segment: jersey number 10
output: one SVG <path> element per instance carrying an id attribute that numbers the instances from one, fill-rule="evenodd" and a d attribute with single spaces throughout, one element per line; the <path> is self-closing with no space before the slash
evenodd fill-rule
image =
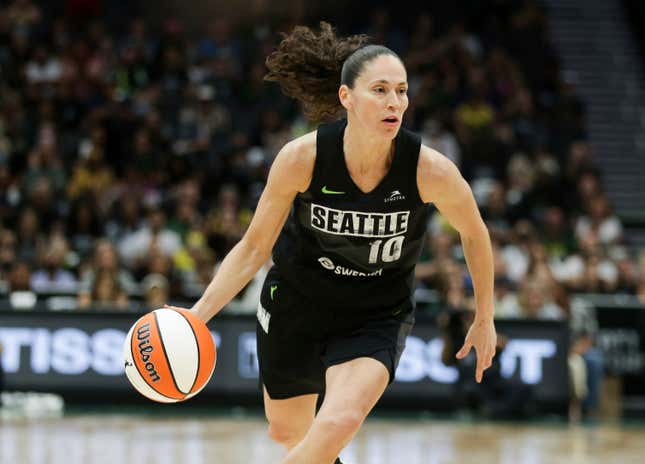
<path id="1" fill-rule="evenodd" d="M 373 264 L 377 263 L 380 253 L 382 262 L 388 263 L 396 261 L 401 257 L 403 243 L 405 236 L 401 235 L 385 240 L 377 240 L 370 242 L 369 264 Z"/>

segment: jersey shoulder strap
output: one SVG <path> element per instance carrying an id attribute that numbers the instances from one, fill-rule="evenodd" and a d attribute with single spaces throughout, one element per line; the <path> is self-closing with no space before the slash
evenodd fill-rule
<path id="1" fill-rule="evenodd" d="M 406 177 L 405 182 L 409 185 L 417 186 L 413 190 L 416 194 L 418 202 L 423 203 L 423 202 L 418 191 L 417 178 L 417 173 L 421 144 L 421 137 L 417 134 L 405 128 L 401 127 L 397 136 L 398 153 L 402 155 L 401 165 L 402 164 L 400 172 L 404 173 Z"/>
<path id="2" fill-rule="evenodd" d="M 334 178 L 341 175 L 339 160 L 342 160 L 342 134 L 346 125 L 346 119 L 341 120 L 326 124 L 322 124 L 318 127 L 316 137 L 316 156 L 311 186 L 317 186 L 323 182 L 323 176 L 330 182 L 330 175 Z"/>

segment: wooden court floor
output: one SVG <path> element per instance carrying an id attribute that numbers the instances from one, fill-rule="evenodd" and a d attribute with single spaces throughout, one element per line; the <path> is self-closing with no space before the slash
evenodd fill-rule
<path id="1" fill-rule="evenodd" d="M 196 417 L 161 418 L 129 414 L 72 415 L 57 419 L 11 420 L 0 423 L 0 464 L 234 464 L 279 463 L 281 449 L 266 437 L 264 421 L 259 417 L 222 418 Z M 594 426 L 499 424 L 402 419 L 370 418 L 351 444 L 340 454 L 347 464 L 578 464 L 608 463 L 635 464 L 645 462 L 645 426 L 598 425 Z"/>

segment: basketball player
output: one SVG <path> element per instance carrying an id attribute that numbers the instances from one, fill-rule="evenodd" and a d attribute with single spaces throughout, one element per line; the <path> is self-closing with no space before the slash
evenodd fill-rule
<path id="1" fill-rule="evenodd" d="M 278 82 L 286 94 L 299 99 L 307 116 L 316 120 L 338 119 L 286 144 L 276 157 L 252 221 L 244 237 L 225 258 L 209 286 L 191 310 L 207 322 L 233 298 L 273 254 L 274 265 L 266 278 L 257 315 L 257 336 L 259 363 L 270 436 L 288 449 L 282 464 L 331 464 L 354 435 L 393 377 L 414 319 L 413 277 L 428 219 L 428 203 L 433 203 L 459 232 L 474 285 L 477 313 L 458 357 L 464 358 L 473 346 L 477 354 L 476 380 L 480 382 L 495 353 L 496 334 L 493 322 L 493 262 L 489 237 L 470 189 L 453 163 L 436 151 L 421 145 L 419 137 L 400 127 L 408 102 L 406 69 L 398 56 L 386 47 L 367 45 L 364 35 L 338 39 L 330 25 L 322 22 L 320 32 L 297 26 L 267 59 L 268 80 Z M 324 390 L 325 396 L 319 411 L 315 416 L 316 399 Z"/>

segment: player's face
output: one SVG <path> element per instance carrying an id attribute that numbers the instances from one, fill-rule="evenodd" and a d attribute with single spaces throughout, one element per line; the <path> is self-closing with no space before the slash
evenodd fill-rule
<path id="1" fill-rule="evenodd" d="M 367 63 L 357 78 L 353 89 L 346 88 L 344 101 L 343 103 L 352 117 L 359 122 L 363 128 L 377 135 L 394 138 L 398 132 L 404 113 L 409 105 L 407 93 L 408 88 L 406 71 L 399 59 L 390 55 L 382 55 Z M 343 100 L 343 93 L 341 89 L 341 100 Z"/>

